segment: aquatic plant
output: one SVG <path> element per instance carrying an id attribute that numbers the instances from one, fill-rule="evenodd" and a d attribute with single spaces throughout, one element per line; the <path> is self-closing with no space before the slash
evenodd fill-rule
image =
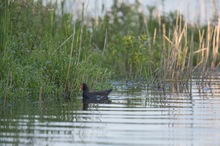
<path id="1" fill-rule="evenodd" d="M 79 86 L 82 81 L 91 83 L 102 82 L 110 78 L 110 72 L 105 68 L 93 64 L 87 59 L 83 53 L 89 50 L 85 48 L 90 48 L 92 45 L 90 40 L 91 34 L 83 23 L 83 17 L 78 20 L 73 24 L 72 21 L 72 14 L 61 14 L 61 16 L 56 14 L 56 3 L 47 6 L 43 6 L 42 1 L 11 1 L 3 0 L 1 7 L 1 31 L 1 54 L 0 65 L 1 69 L 0 74 L 0 88 L 1 96 L 5 99 L 17 99 L 17 97 L 38 98 L 41 100 L 43 98 L 60 97 L 64 94 L 72 95 L 77 91 L 78 93 Z"/>
<path id="2" fill-rule="evenodd" d="M 202 76 L 205 77 L 207 69 L 216 69 L 220 65 L 219 48 L 219 40 L 220 22 L 212 23 L 202 27 L 189 24 L 179 12 L 173 12 L 167 15 L 160 15 L 156 17 L 153 14 L 155 7 L 146 7 L 149 11 L 149 16 L 139 10 L 141 5 L 137 0 L 134 4 L 119 3 L 115 1 L 110 10 L 105 13 L 103 17 L 94 18 L 86 17 L 84 13 L 86 10 L 83 5 L 75 20 L 72 13 L 64 13 L 64 0 L 61 4 L 61 10 L 58 12 L 58 2 L 43 5 L 41 0 L 35 1 L 12 1 L 2 0 L 0 10 L 0 20 L 1 25 L 0 30 L 0 68 L 0 89 L 1 97 L 11 99 L 22 96 L 32 98 L 38 98 L 41 100 L 46 97 L 62 97 L 62 95 L 70 96 L 75 93 L 78 93 L 78 88 L 81 82 L 87 82 L 91 85 L 109 81 L 111 79 L 129 80 L 140 79 L 146 79 L 156 83 L 159 87 L 163 87 L 165 82 L 170 81 L 177 85 L 179 81 L 186 85 L 191 78 L 195 70 L 202 70 Z"/>

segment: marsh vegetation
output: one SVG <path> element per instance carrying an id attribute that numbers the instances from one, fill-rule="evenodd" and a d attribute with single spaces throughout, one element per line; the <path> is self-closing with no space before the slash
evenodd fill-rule
<path id="1" fill-rule="evenodd" d="M 146 80 L 159 86 L 163 87 L 167 81 L 171 82 L 175 84 L 183 83 L 187 84 L 191 79 L 195 71 L 200 71 L 199 77 L 205 77 L 208 70 L 215 70 L 220 66 L 219 42 L 220 20 L 216 19 L 206 25 L 202 26 L 188 24 L 182 15 L 177 12 L 171 12 L 170 14 L 154 17 L 153 13 L 156 8 L 148 6 L 149 16 L 137 10 L 141 3 L 128 4 L 115 1 L 110 10 L 102 17 L 96 19 L 85 17 L 84 13 L 86 10 L 83 5 L 79 17 L 73 21 L 73 14 L 69 13 L 64 13 L 62 4 L 60 14 L 57 14 L 57 3 L 43 5 L 41 0 L 35 1 L 27 1 L 23 0 L 15 1 L 2 0 L 0 6 L 0 89 L 1 99 L 15 99 L 22 97 L 32 98 L 53 97 L 60 97 L 64 94 L 68 96 L 78 92 L 80 83 L 86 81 L 89 85 L 104 86 L 108 86 L 108 80 Z"/>

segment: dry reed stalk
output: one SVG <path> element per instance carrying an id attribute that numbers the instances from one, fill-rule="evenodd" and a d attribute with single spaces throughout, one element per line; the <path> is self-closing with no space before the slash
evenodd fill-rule
<path id="1" fill-rule="evenodd" d="M 82 41 L 83 31 L 83 27 L 81 25 L 80 34 L 80 41 L 78 50 L 78 54 L 77 58 L 78 56 L 77 61 L 77 66 L 79 64 L 80 60 L 81 53 L 82 45 Z M 82 23 L 82 25 L 83 25 L 83 24 Z"/>
<path id="2" fill-rule="evenodd" d="M 159 34 L 163 33 L 162 31 L 164 30 L 161 30 L 161 27 L 163 29 L 163 26 L 162 25 L 164 25 L 164 24 L 161 24 L 161 16 L 160 13 L 158 11 L 157 18 L 158 18 L 158 25 L 159 25 L 159 30 L 158 31 L 159 31 Z M 162 27 L 161 26 L 162 26 Z"/>
<path id="3" fill-rule="evenodd" d="M 78 50 L 78 54 L 77 65 L 79 64 L 81 53 L 82 46 L 82 42 L 83 30 L 84 30 L 83 27 L 84 23 L 83 25 L 84 21 L 84 8 L 85 10 L 84 6 L 85 7 L 83 2 L 82 7 L 82 13 L 81 16 L 82 16 L 81 20 L 82 18 L 81 22 L 80 35 L 80 41 Z"/>
<path id="4" fill-rule="evenodd" d="M 102 66 L 104 55 L 105 49 L 106 51 L 107 41 L 108 31 L 106 28 L 105 32 L 105 36 L 103 48 L 101 61 L 100 62 L 100 66 Z M 97 74 L 96 78 L 96 82 L 98 82 L 98 77 L 99 77 Z M 100 68 L 101 69 L 100 67 L 98 72 L 100 72 Z"/>
<path id="5" fill-rule="evenodd" d="M 42 94 L 43 90 L 42 92 L 43 88 L 41 85 L 39 93 L 39 100 L 41 103 L 42 99 Z"/>
<path id="6" fill-rule="evenodd" d="M 205 75 L 206 70 L 209 57 L 209 53 L 210 49 L 209 50 L 212 33 L 211 30 L 211 27 L 209 23 L 207 30 L 206 31 L 206 38 L 205 35 L 205 30 L 199 30 L 199 46 L 197 51 L 196 51 L 192 53 L 197 54 L 197 63 L 195 67 L 193 69 L 194 72 L 197 68 L 201 67 L 202 69 L 202 79 Z"/>
<path id="7" fill-rule="evenodd" d="M 106 28 L 105 35 L 104 44 L 102 54 L 102 61 L 100 62 L 103 62 L 104 53 L 106 49 L 107 43 L 108 30 Z"/>
<path id="8" fill-rule="evenodd" d="M 183 51 L 183 59 L 181 67 L 181 73 L 182 71 L 181 77 L 183 74 L 183 72 L 185 68 L 185 65 L 187 56 L 188 48 L 190 48 L 186 45 L 188 45 L 187 34 L 187 22 L 184 27 L 185 29 L 183 30 L 185 30 L 183 34 L 185 39 L 184 47 L 182 48 L 184 48 Z"/>
<path id="9" fill-rule="evenodd" d="M 163 81 L 166 77 L 166 67 L 167 69 L 165 62 L 166 64 L 166 56 L 165 52 L 166 48 L 164 47 L 166 47 L 166 43 L 164 37 L 163 37 L 162 44 L 163 42 L 163 47 L 162 52 L 163 50 L 161 62 L 161 67 L 163 67 L 161 72 L 159 73 L 163 75 L 161 76 Z M 162 31 L 163 35 L 166 35 L 166 31 L 165 24 L 163 24 L 162 29 Z M 161 83 L 162 83 L 160 78 L 160 85 L 161 87 Z"/>
<path id="10" fill-rule="evenodd" d="M 219 40 L 220 34 L 219 36 L 220 30 L 220 18 L 218 18 L 218 24 L 215 28 L 214 35 L 215 33 L 214 37 L 215 41 L 213 41 L 213 52 L 212 50 L 213 54 L 213 59 L 211 64 L 211 68 L 214 69 L 215 67 L 216 62 L 217 58 L 218 51 L 219 45 Z"/>
<path id="11" fill-rule="evenodd" d="M 188 68 L 190 70 L 188 72 L 192 73 L 193 65 L 193 55 L 194 45 L 194 41 L 193 43 L 194 39 L 193 37 L 194 37 L 192 33 L 190 44 L 190 52 L 189 57 L 190 55 L 189 60 Z M 192 74 L 189 75 L 192 76 Z"/>
<path id="12" fill-rule="evenodd" d="M 164 71 L 163 69 L 164 73 L 164 77 L 162 78 L 167 78 L 167 74 L 170 80 L 172 77 L 172 73 L 173 63 L 174 54 L 173 56 L 174 52 L 175 45 L 165 34 L 164 32 L 163 36 L 163 40 L 165 45 L 165 41 L 166 39 L 169 43 L 168 44 L 166 56 L 165 57 L 165 53 L 164 55 L 166 49 L 164 48 L 163 57 Z M 171 75 L 171 78 L 170 77 Z"/>
<path id="13" fill-rule="evenodd" d="M 216 43 L 215 45 L 216 41 L 216 38 L 217 40 L 216 35 L 217 35 L 216 31 L 217 31 L 216 27 L 214 28 L 213 39 L 212 44 L 212 48 L 213 52 L 212 50 L 213 56 L 211 64 L 211 69 L 213 69 L 215 65 L 214 56 L 215 56 L 214 52 L 215 54 L 215 49 Z"/>
<path id="14" fill-rule="evenodd" d="M 181 43 L 181 39 L 182 40 L 184 44 L 183 44 L 184 46 L 180 48 L 182 48 L 181 52 L 178 53 L 178 68 L 180 68 L 180 73 L 178 78 L 180 77 L 181 79 L 182 75 L 183 70 L 184 72 L 185 65 L 185 61 L 187 54 L 188 50 L 187 43 L 188 42 L 187 39 L 187 23 L 185 23 L 182 31 L 179 37 L 179 43 Z"/>
<path id="15" fill-rule="evenodd" d="M 182 27 L 182 18 L 179 14 L 178 17 L 176 21 L 176 27 L 175 27 L 172 40 L 170 38 L 172 37 L 168 37 L 165 35 L 163 35 L 164 40 L 166 40 L 170 46 L 168 51 L 167 60 L 164 59 L 164 63 L 165 65 L 165 62 L 167 67 L 165 71 L 168 75 L 168 78 L 166 75 L 166 79 L 167 77 L 170 83 L 171 79 L 173 81 L 172 84 L 176 91 L 179 92 L 180 90 L 179 86 L 184 82 L 187 82 L 190 77 L 191 79 L 193 60 L 193 45 L 194 47 L 193 40 L 193 35 L 192 35 L 190 47 L 189 59 L 188 61 L 186 60 L 187 58 L 189 47 L 188 48 L 187 27 L 187 21 Z M 184 75 L 184 71 L 186 67 L 185 64 L 188 63 L 188 68 L 190 72 L 187 80 L 183 80 Z"/>
<path id="16" fill-rule="evenodd" d="M 177 28 L 175 39 L 175 48 L 176 46 L 175 50 L 176 49 L 174 53 L 175 53 L 174 56 L 175 54 L 174 67 L 172 68 L 173 72 L 173 76 L 172 78 L 178 79 L 179 69 L 179 67 L 180 61 L 179 61 L 181 53 L 182 48 L 180 43 L 181 39 L 181 36 L 179 35 L 180 33 L 180 28 L 181 27 Z"/>
<path id="17" fill-rule="evenodd" d="M 163 43 L 163 50 L 162 55 L 161 70 L 160 77 L 165 82 L 165 78 L 169 80 L 175 80 L 176 82 L 174 86 L 177 86 L 176 90 L 179 91 L 178 86 L 181 82 L 178 82 L 178 80 L 182 80 L 184 76 L 184 70 L 186 69 L 188 72 L 188 76 L 187 81 L 191 80 L 190 81 L 190 97 L 192 97 L 192 73 L 200 66 L 202 70 L 202 73 L 200 77 L 203 81 L 208 69 L 209 64 L 213 70 L 215 67 L 220 65 L 220 63 L 217 64 L 219 50 L 220 28 L 220 17 L 218 20 L 218 25 L 214 27 L 211 26 L 211 23 L 208 23 L 207 29 L 203 30 L 199 30 L 199 44 L 198 50 L 194 51 L 194 35 L 192 34 L 190 42 L 190 46 L 188 46 L 187 29 L 187 21 L 182 27 L 182 16 L 178 13 L 174 30 L 172 37 L 167 36 L 164 23 L 162 27 Z M 194 54 L 196 55 L 197 63 L 195 67 L 193 67 L 193 60 Z"/>
<path id="18" fill-rule="evenodd" d="M 205 52 L 205 61 L 203 65 L 203 74 L 205 72 L 205 68 L 206 68 L 208 62 L 210 49 L 210 44 L 211 40 L 212 32 L 211 24 L 209 22 L 208 24 L 207 33 L 206 44 L 206 48 L 207 48 Z"/>
<path id="19" fill-rule="evenodd" d="M 153 44 L 155 44 L 157 32 L 157 29 L 155 27 L 154 31 Z"/>
<path id="20" fill-rule="evenodd" d="M 180 27 L 176 26 L 174 33 L 173 42 L 174 42 L 174 46 L 172 46 L 172 55 L 171 53 L 172 57 L 171 55 L 172 59 L 171 66 L 170 65 L 171 79 L 177 78 L 175 76 L 177 71 L 179 70 L 177 69 L 178 63 L 178 54 L 180 53 L 177 53 L 181 50 L 179 50 L 180 48 L 178 39 L 179 37 L 179 30 L 178 28 Z"/>
<path id="21" fill-rule="evenodd" d="M 70 90 L 68 89 L 69 87 L 68 88 L 69 77 L 70 71 L 72 64 L 72 58 L 73 54 L 74 42 L 75 34 L 74 36 L 75 32 L 75 24 L 74 27 L 73 33 L 72 37 L 73 35 L 72 40 L 71 47 L 70 51 L 69 60 L 67 72 L 65 84 L 65 89 Z"/>
<path id="22" fill-rule="evenodd" d="M 204 36 L 205 32 L 203 29 L 201 33 L 201 30 L 199 30 L 199 45 L 198 50 L 193 53 L 196 54 L 198 53 L 197 58 L 197 63 L 193 70 L 193 71 L 197 69 L 203 62 L 204 58 L 204 52 L 206 49 L 204 46 Z"/>
<path id="23" fill-rule="evenodd" d="M 204 81 L 204 77 L 205 77 L 208 70 L 208 63 L 210 62 L 208 62 L 210 59 L 210 50 L 212 42 L 210 41 L 215 41 L 215 39 L 212 40 L 212 38 L 214 31 L 212 27 L 211 26 L 210 22 L 209 21 L 208 26 L 206 33 L 206 40 L 204 41 L 204 45 L 206 49 L 205 48 L 202 66 L 202 81 Z"/>
<path id="24" fill-rule="evenodd" d="M 56 51 L 62 47 L 70 38 L 73 38 L 71 37 L 75 34 L 74 33 L 70 35 L 61 45 L 56 48 L 52 54 L 53 55 L 54 55 Z"/>
<path id="25" fill-rule="evenodd" d="M 180 27 L 176 26 L 174 32 L 173 39 L 171 40 L 165 35 L 163 35 L 164 39 L 169 42 L 170 48 L 171 48 L 169 52 L 168 50 L 168 56 L 171 56 L 169 57 L 168 58 L 167 67 L 168 67 L 166 71 L 169 73 L 169 78 L 178 80 L 176 79 L 182 78 L 182 71 L 184 70 L 185 66 L 185 59 L 188 51 L 187 42 L 187 23 L 185 23 L 182 29 Z M 179 23 L 181 23 L 181 17 L 178 19 L 180 19 Z M 184 59 L 183 57 L 184 55 Z"/>
<path id="26" fill-rule="evenodd" d="M 194 38 L 193 33 L 191 37 L 190 48 L 190 52 L 189 56 L 190 54 L 189 61 L 189 65 L 188 63 L 189 67 L 188 66 L 189 72 L 188 70 L 189 75 L 188 76 L 190 80 L 190 99 L 192 99 L 192 75 L 193 61 L 193 55 L 194 45 L 194 41 L 193 36 Z"/>

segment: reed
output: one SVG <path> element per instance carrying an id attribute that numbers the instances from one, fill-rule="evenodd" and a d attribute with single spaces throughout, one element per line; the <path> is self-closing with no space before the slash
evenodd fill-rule
<path id="1" fill-rule="evenodd" d="M 163 54 L 162 59 L 163 64 L 161 66 L 163 69 L 163 79 L 174 80 L 178 80 L 182 78 L 184 72 L 183 72 L 186 68 L 186 61 L 188 49 L 190 47 L 188 47 L 187 28 L 187 23 L 184 24 L 183 29 L 181 25 L 181 19 L 180 21 L 180 25 L 179 23 L 176 25 L 172 35 L 171 36 L 167 36 L 165 29 L 165 26 L 163 26 L 163 44 L 164 52 L 161 54 Z"/>
<path id="2" fill-rule="evenodd" d="M 88 50 L 92 45 L 90 40 L 91 34 L 83 23 L 84 15 L 82 12 L 82 19 L 78 20 L 73 24 L 72 18 L 72 14 L 63 14 L 60 16 L 56 14 L 56 3 L 45 6 L 42 5 L 42 1 L 11 1 L 3 0 L 4 4 L 1 8 L 1 12 L 0 16 L 1 22 L 1 33 L 0 47 L 1 51 L 0 67 L 2 68 L 0 72 L 0 91 L 3 99 L 14 99 L 22 97 L 39 99 L 41 101 L 47 99 L 59 98 L 63 95 L 68 97 L 72 96 L 79 91 L 79 86 L 81 82 L 104 81 L 110 79 L 110 74 L 108 70 L 100 66 L 96 66 L 91 62 L 85 60 Z"/>
<path id="3" fill-rule="evenodd" d="M 161 60 L 159 78 L 160 87 L 163 87 L 165 82 L 169 82 L 173 86 L 178 87 L 175 89 L 177 93 L 179 90 L 178 88 L 180 84 L 185 84 L 186 86 L 189 81 L 190 85 L 189 92 L 190 97 L 192 97 L 192 78 L 196 73 L 201 72 L 199 76 L 203 82 L 207 74 L 210 69 L 215 70 L 218 65 L 217 57 L 219 54 L 219 20 L 216 26 L 209 23 L 206 28 L 202 29 L 198 28 L 198 38 L 195 38 L 196 28 L 192 26 L 189 27 L 187 22 L 183 24 L 181 15 L 177 15 L 176 23 L 173 30 L 168 32 L 164 23 L 162 26 L 162 31 L 163 41 L 162 39 L 163 49 Z M 196 42 L 195 43 L 195 39 L 200 41 Z M 192 29 L 195 31 L 190 31 Z"/>
<path id="4" fill-rule="evenodd" d="M 219 53 L 219 21 L 217 26 L 211 26 L 211 24 L 209 24 L 206 30 L 200 30 L 199 41 L 199 48 L 193 53 L 197 55 L 197 62 L 198 62 L 194 69 L 201 68 L 202 68 L 204 74 L 206 70 L 210 68 L 213 70 L 217 67 L 218 61 L 219 61 L 217 57 L 218 57 Z M 206 37 L 203 35 L 206 34 Z"/>
<path id="5" fill-rule="evenodd" d="M 105 83 L 112 79 L 132 80 L 145 79 L 151 78 L 160 88 L 164 88 L 168 81 L 178 93 L 181 89 L 180 86 L 186 86 L 191 79 L 195 72 L 199 70 L 202 78 L 205 78 L 209 69 L 214 70 L 220 65 L 219 42 L 220 20 L 218 19 L 217 23 L 210 23 L 203 27 L 197 27 L 188 23 L 179 12 L 164 16 L 158 15 L 155 18 L 153 14 L 155 7 L 149 7 L 150 16 L 145 16 L 145 13 L 138 11 L 140 7 L 140 3 L 129 4 L 123 3 L 117 4 L 116 0 L 110 10 L 102 17 L 95 18 L 86 16 L 84 12 L 86 11 L 83 4 L 81 12 L 76 12 L 80 16 L 75 20 L 73 20 L 73 14 L 68 13 L 64 13 L 64 0 L 61 7 L 61 14 L 58 14 L 58 7 L 56 2 L 49 5 L 43 6 L 42 1 L 12 1 L 2 0 L 0 19 L 1 26 L 0 29 L 0 68 L 0 91 L 4 99 L 19 97 L 35 98 L 41 100 L 48 98 L 62 97 L 63 94 L 70 96 L 78 92 L 78 87 L 81 82 L 87 82 L 91 84 L 98 84 Z"/>

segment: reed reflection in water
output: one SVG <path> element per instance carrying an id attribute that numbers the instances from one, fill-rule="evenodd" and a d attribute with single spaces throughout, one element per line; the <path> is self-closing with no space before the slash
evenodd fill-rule
<path id="1" fill-rule="evenodd" d="M 145 85 L 140 86 L 135 84 L 128 86 L 118 86 L 118 92 L 114 91 L 110 96 L 110 102 L 106 103 L 96 103 L 88 104 L 87 110 L 82 110 L 82 103 L 80 106 L 74 105 L 75 101 L 60 103 L 45 103 L 21 102 L 14 104 L 10 104 L 7 108 L 1 107 L 0 130 L 0 141 L 1 145 L 80 145 L 169 145 L 220 145 L 220 89 L 219 77 L 213 82 L 201 82 L 197 80 L 193 80 L 192 87 L 192 98 L 185 89 L 177 93 L 175 88 L 166 93 L 162 90 L 152 89 Z M 81 103 L 81 97 L 76 101 Z"/>

